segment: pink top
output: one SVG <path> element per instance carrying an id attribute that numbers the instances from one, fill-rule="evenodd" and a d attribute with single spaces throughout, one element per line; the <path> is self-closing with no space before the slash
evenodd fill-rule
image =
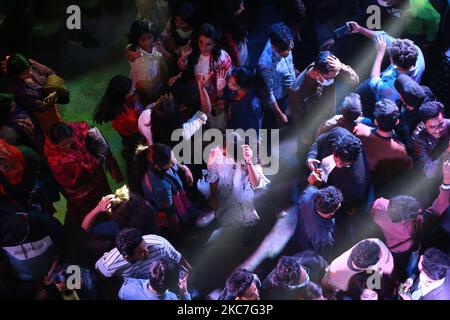
<path id="1" fill-rule="evenodd" d="M 385 237 L 387 247 L 393 251 L 398 253 L 407 251 L 417 244 L 414 236 L 418 230 L 419 226 L 419 223 L 415 221 L 402 221 L 395 223 L 392 221 L 388 215 L 388 210 L 389 200 L 384 198 L 378 198 L 375 202 L 371 210 L 371 214 L 375 222 L 381 229 Z"/>
<path id="2" fill-rule="evenodd" d="M 388 215 L 388 211 L 389 199 L 379 198 L 375 202 L 371 210 L 371 214 L 374 220 L 381 229 L 385 237 L 387 247 L 392 251 L 399 253 L 407 251 L 416 245 L 416 241 L 414 235 L 418 230 L 420 224 L 416 221 L 403 221 L 396 223 L 392 222 Z M 449 205 L 450 194 L 450 190 L 445 190 L 440 187 L 440 193 L 430 209 L 433 214 L 440 216 L 446 209 Z"/>

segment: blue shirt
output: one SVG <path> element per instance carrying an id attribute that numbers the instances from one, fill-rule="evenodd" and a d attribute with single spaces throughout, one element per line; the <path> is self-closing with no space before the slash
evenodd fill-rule
<path id="1" fill-rule="evenodd" d="M 400 72 L 392 63 L 389 67 L 380 74 L 380 77 L 374 77 L 370 79 L 370 87 L 373 91 L 376 97 L 376 101 L 386 98 L 395 101 L 401 98 L 394 85 L 394 84 Z M 405 72 L 408 76 L 412 78 L 415 82 L 420 83 L 421 78 L 425 70 L 425 62 L 423 54 L 420 48 L 416 46 L 418 51 L 418 55 L 416 63 L 408 72 Z M 387 44 L 388 50 L 392 44 L 396 39 L 390 36 L 384 31 L 379 31 L 375 32 L 374 41 L 375 43 L 378 36 L 383 36 Z"/>
<path id="2" fill-rule="evenodd" d="M 230 104 L 231 112 L 231 122 L 229 128 L 234 130 L 241 129 L 245 131 L 249 129 L 254 129 L 258 133 L 262 123 L 262 111 L 261 102 L 259 98 L 257 97 L 255 92 L 251 90 L 240 100 L 232 99 Z"/>
<path id="3" fill-rule="evenodd" d="M 158 294 L 153 292 L 149 290 L 149 280 L 126 278 L 118 294 L 119 298 L 122 300 L 180 300 L 176 294 L 168 290 L 162 294 Z M 191 300 L 190 294 L 188 292 L 183 295 L 182 300 Z"/>
<path id="4" fill-rule="evenodd" d="M 258 68 L 263 78 L 267 88 L 267 103 L 270 105 L 274 103 L 278 100 L 286 97 L 288 93 L 288 90 L 295 80 L 295 71 L 293 61 L 292 52 L 285 58 L 281 57 L 278 53 L 273 50 L 269 39 L 260 57 L 258 64 Z"/>
<path id="5" fill-rule="evenodd" d="M 171 169 L 167 170 L 167 171 L 163 177 L 157 174 L 150 169 L 148 169 L 146 174 L 142 178 L 142 184 L 144 192 L 145 198 L 148 201 L 158 210 L 171 211 L 166 213 L 173 213 L 174 207 L 173 199 L 173 195 L 177 193 L 183 186 L 182 182 L 178 174 L 178 166 L 174 165 Z M 176 183 L 178 188 L 174 190 L 174 185 L 169 182 L 170 177 Z"/>
<path id="6" fill-rule="evenodd" d="M 331 252 L 334 242 L 334 237 L 335 219 L 327 219 L 318 215 L 315 209 L 314 202 L 314 198 L 318 191 L 317 187 L 309 185 L 305 190 L 300 197 L 298 203 L 298 214 L 297 225 L 295 233 L 295 237 L 303 250 L 312 250 L 316 252 L 327 260 L 331 258 Z"/>

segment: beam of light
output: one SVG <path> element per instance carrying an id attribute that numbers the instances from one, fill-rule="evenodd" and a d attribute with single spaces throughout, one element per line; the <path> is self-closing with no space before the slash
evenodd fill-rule
<path id="1" fill-rule="evenodd" d="M 282 232 L 280 226 L 285 226 L 288 224 L 295 229 L 295 221 L 292 217 L 283 223 L 278 222 L 266 236 L 262 241 L 259 247 L 245 261 L 241 263 L 241 267 L 246 267 L 251 270 L 255 270 L 267 257 L 272 257 L 282 251 L 283 247 L 288 242 L 283 240 L 277 248 L 270 243 L 273 233 Z M 236 235 L 232 232 L 217 239 L 211 246 L 200 253 L 196 264 L 207 264 L 210 258 L 210 252 L 218 252 L 215 250 L 221 250 L 221 257 L 226 260 L 232 257 L 235 254 L 227 249 L 232 249 L 227 245 L 231 242 L 236 242 Z M 361 48 L 359 53 L 353 58 L 349 64 L 354 70 L 357 70 L 359 75 L 369 74 L 373 64 L 373 59 L 367 59 L 374 53 L 374 46 L 373 42 L 369 45 Z M 306 132 L 315 132 L 316 124 L 321 122 L 329 117 L 328 110 L 319 108 L 314 111 L 314 115 L 309 125 L 300 129 L 283 142 L 289 145 L 295 145 L 299 136 Z M 410 173 L 410 178 L 417 183 L 407 185 L 409 187 L 399 190 L 399 194 L 419 194 L 429 190 L 430 183 L 426 180 L 424 180 L 421 172 L 417 170 Z M 405 30 L 407 21 L 404 19 L 389 24 L 385 31 L 390 35 L 394 36 L 401 33 Z M 280 165 L 281 171 L 273 178 L 280 181 L 291 181 L 299 177 L 292 176 L 295 170 L 290 170 L 284 166 L 280 158 Z M 280 157 L 288 161 L 297 158 L 297 152 L 296 148 L 287 148 L 280 153 Z M 270 207 L 270 196 L 259 200 L 264 202 L 260 205 Z M 328 105 L 335 101 L 325 100 L 319 105 Z M 350 86 L 347 85 L 342 91 L 346 92 L 350 92 Z M 341 101 L 343 97 L 337 96 L 336 101 Z M 367 230 L 359 230 L 363 234 Z M 292 236 L 292 230 L 287 233 Z M 271 189 L 266 192 L 271 192 Z M 309 150 L 302 150 L 306 152 Z"/>

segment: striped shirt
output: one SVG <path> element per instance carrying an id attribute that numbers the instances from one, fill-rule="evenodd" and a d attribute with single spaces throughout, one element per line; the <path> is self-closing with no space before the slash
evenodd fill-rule
<path id="1" fill-rule="evenodd" d="M 143 239 L 147 245 L 149 253 L 146 259 L 133 262 L 128 262 L 116 247 L 102 256 L 96 263 L 96 268 L 104 277 L 111 277 L 119 275 L 128 278 L 148 279 L 149 277 L 150 264 L 153 262 L 158 260 L 163 257 L 167 257 L 179 262 L 182 256 L 167 240 L 162 237 L 155 235 L 144 235 Z"/>

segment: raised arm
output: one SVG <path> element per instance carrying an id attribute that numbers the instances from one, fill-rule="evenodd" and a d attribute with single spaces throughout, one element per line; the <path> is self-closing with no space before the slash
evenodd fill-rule
<path id="1" fill-rule="evenodd" d="M 213 74 L 211 71 L 207 76 L 201 75 L 197 76 L 196 81 L 197 79 L 197 83 L 200 95 L 201 110 L 207 115 L 209 115 L 210 114 L 212 109 L 211 102 L 209 95 L 206 89 L 206 85 Z"/>
<path id="2" fill-rule="evenodd" d="M 111 203 L 111 201 L 114 196 L 115 195 L 109 195 L 102 197 L 97 206 L 86 215 L 82 222 L 81 227 L 86 231 L 88 231 L 94 224 L 99 214 L 106 212 L 110 209 Z"/>
<path id="3" fill-rule="evenodd" d="M 375 32 L 369 29 L 363 27 L 358 24 L 357 22 L 353 21 L 349 21 L 348 24 L 350 25 L 351 31 L 354 34 L 359 33 L 367 37 L 368 38 L 373 40 L 375 36 Z"/>
<path id="4" fill-rule="evenodd" d="M 386 42 L 383 36 L 379 36 L 378 38 L 377 36 L 377 41 L 376 48 L 377 52 L 371 72 L 371 78 L 379 78 L 381 73 L 381 68 L 384 56 L 387 46 Z"/>
<path id="5" fill-rule="evenodd" d="M 178 63 L 178 68 L 183 71 L 187 69 L 188 67 L 188 58 L 190 54 L 191 54 L 193 50 L 190 44 L 192 42 L 189 40 L 188 44 L 182 48 L 180 58 L 179 56 Z"/>
<path id="6" fill-rule="evenodd" d="M 438 197 L 436 199 L 433 203 L 432 206 L 432 211 L 439 216 L 442 215 L 445 210 L 449 207 L 450 203 L 450 161 L 445 161 L 443 165 L 443 180 Z"/>

